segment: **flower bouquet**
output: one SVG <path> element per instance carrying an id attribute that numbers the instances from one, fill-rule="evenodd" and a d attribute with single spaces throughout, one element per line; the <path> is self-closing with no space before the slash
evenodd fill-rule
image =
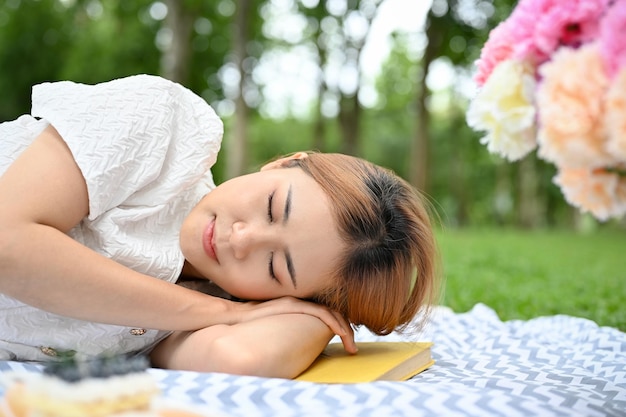
<path id="1" fill-rule="evenodd" d="M 487 132 L 481 141 L 491 151 L 513 162 L 536 150 L 538 157 L 554 164 L 558 171 L 554 180 L 569 203 L 603 221 L 624 216 L 626 212 L 626 0 L 520 0 L 510 16 L 492 30 L 477 62 L 476 81 L 480 89 L 470 103 L 467 113 L 468 125 L 474 129 Z"/>

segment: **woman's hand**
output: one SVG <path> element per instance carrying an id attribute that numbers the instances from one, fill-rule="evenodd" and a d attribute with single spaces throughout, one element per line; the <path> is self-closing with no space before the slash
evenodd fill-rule
<path id="1" fill-rule="evenodd" d="M 354 333 L 352 328 L 342 315 L 323 306 L 312 302 L 306 301 L 293 297 L 289 296 L 262 302 L 255 302 L 235 303 L 233 310 L 235 314 L 235 320 L 232 324 L 244 322 L 275 315 L 284 314 L 305 314 L 316 317 L 329 327 L 332 332 L 340 337 L 346 351 L 353 354 L 357 352 L 357 348 L 354 339 Z"/>

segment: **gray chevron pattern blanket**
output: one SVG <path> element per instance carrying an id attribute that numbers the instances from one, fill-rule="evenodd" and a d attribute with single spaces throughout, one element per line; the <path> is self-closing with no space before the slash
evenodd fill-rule
<path id="1" fill-rule="evenodd" d="M 275 379 L 150 369 L 161 385 L 165 399 L 192 405 L 207 416 L 269 417 L 312 416 L 352 417 L 487 416 L 626 416 L 626 334 L 613 328 L 601 327 L 586 319 L 560 315 L 536 318 L 528 321 L 501 321 L 493 310 L 479 303 L 468 313 L 456 313 L 444 307 L 436 308 L 430 325 L 420 335 L 391 334 L 381 340 L 430 340 L 434 342 L 433 355 L 436 362 L 433 367 L 406 382 L 382 382 L 348 385 L 326 385 Z M 0 371 L 40 371 L 35 365 L 0 361 Z M 356 340 L 367 341 L 382 339 L 359 329 Z"/>

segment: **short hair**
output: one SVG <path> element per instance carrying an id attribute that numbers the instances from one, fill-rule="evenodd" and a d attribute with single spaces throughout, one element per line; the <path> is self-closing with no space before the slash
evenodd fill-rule
<path id="1" fill-rule="evenodd" d="M 356 157 L 340 154 L 310 152 L 307 158 L 293 159 L 282 166 L 289 167 L 298 166 L 319 184 L 329 199 L 340 236 L 345 244 L 345 249 L 339 256 L 333 275 L 333 285 L 315 296 L 314 300 L 344 315 L 355 326 L 363 325 L 376 334 L 383 335 L 412 326 L 421 327 L 439 294 L 438 252 L 433 229 L 425 198 L 411 185 L 392 171 Z M 415 319 L 418 312 L 422 313 L 419 320 Z"/>

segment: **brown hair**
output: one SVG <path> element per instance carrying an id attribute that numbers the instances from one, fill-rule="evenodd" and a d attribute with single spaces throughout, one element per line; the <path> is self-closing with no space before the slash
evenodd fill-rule
<path id="1" fill-rule="evenodd" d="M 363 325 L 375 333 L 381 335 L 406 328 L 408 324 L 422 325 L 413 320 L 418 312 L 428 313 L 430 307 L 436 300 L 440 285 L 438 273 L 436 243 L 425 201 L 419 192 L 391 171 L 361 159 L 341 154 L 310 153 L 307 158 L 291 160 L 283 166 L 288 167 L 298 166 L 315 179 L 329 197 L 340 234 L 346 244 L 334 273 L 338 284 L 315 297 L 315 301 L 341 313 L 354 325 Z"/>

